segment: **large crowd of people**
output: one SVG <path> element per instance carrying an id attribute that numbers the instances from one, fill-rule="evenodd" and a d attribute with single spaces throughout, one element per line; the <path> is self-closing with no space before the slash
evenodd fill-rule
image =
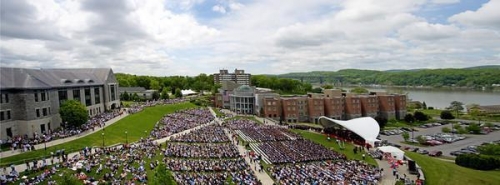
<path id="1" fill-rule="evenodd" d="M 203 144 L 181 143 L 169 142 L 166 149 L 165 154 L 166 157 L 172 157 L 195 158 L 236 158 L 240 156 L 238 150 L 234 145 L 230 143 L 213 144 L 209 144 L 201 143 Z"/>
<path id="2" fill-rule="evenodd" d="M 194 108 L 196 109 L 191 109 L 179 111 L 171 114 L 168 114 L 161 119 L 155 126 L 151 132 L 151 136 L 157 139 L 166 137 L 179 132 L 196 127 L 201 125 L 206 124 L 214 120 L 215 117 L 213 115 L 208 109 L 204 108 Z"/>
<path id="3" fill-rule="evenodd" d="M 326 160 L 336 160 L 345 159 L 345 156 L 332 150 L 330 150 L 320 145 L 308 140 L 292 140 L 290 141 L 286 141 L 264 142 L 258 145 L 258 148 L 267 156 L 269 161 L 274 164 L 304 162 Z"/>
<path id="4" fill-rule="evenodd" d="M 31 138 L 27 134 L 23 136 L 15 136 L 4 141 L 1 143 L 8 145 L 12 151 L 19 149 L 23 152 L 30 151 L 35 149 L 34 145 L 40 144 L 44 142 L 49 142 L 55 140 L 73 136 L 78 135 L 90 130 L 95 130 L 95 128 L 99 128 L 104 127 L 106 122 L 123 114 L 124 113 L 119 108 L 109 112 L 105 112 L 97 115 L 91 118 L 84 124 L 78 127 L 72 126 L 68 123 L 62 123 L 64 128 L 60 128 L 55 130 L 49 129 L 45 132 L 41 133 L 34 132 Z"/>
<path id="5" fill-rule="evenodd" d="M 42 162 L 36 161 L 26 163 L 27 169 L 37 175 L 24 178 L 12 168 L 8 174 L 5 169 L 0 174 L 0 183 L 5 184 L 18 182 L 22 184 L 56 183 L 51 176 L 69 174 L 86 184 L 110 183 L 115 184 L 147 184 L 150 180 L 147 175 L 147 171 L 156 169 L 160 164 L 164 164 L 167 170 L 171 171 L 174 180 L 181 185 L 208 184 L 227 184 L 230 179 L 235 184 L 257 185 L 261 183 L 256 177 L 249 164 L 244 160 L 245 155 L 250 157 L 252 163 L 260 164 L 260 160 L 263 156 L 274 165 L 266 168 L 277 184 L 309 184 L 313 185 L 334 184 L 361 184 L 368 185 L 377 184 L 381 177 L 381 171 L 377 168 L 360 161 L 347 160 L 346 156 L 305 139 L 283 127 L 262 125 L 252 120 L 244 119 L 237 119 L 223 122 L 224 127 L 215 124 L 202 127 L 181 135 L 173 137 L 163 146 L 155 141 L 179 132 L 212 122 L 214 118 L 213 114 L 206 108 L 196 108 L 179 111 L 166 115 L 156 124 L 149 137 L 140 139 L 137 143 L 104 148 L 84 148 L 77 155 L 70 157 L 64 151 L 53 154 Z M 237 148 L 228 136 L 236 138 L 236 132 L 242 138 L 249 138 L 257 145 L 257 153 L 250 151 L 240 154 Z M 130 113 L 141 110 L 146 106 L 152 106 L 161 102 L 153 101 L 146 105 L 134 108 Z M 346 133 L 342 131 L 333 131 L 336 136 L 351 137 L 350 133 Z M 112 119 L 112 115 L 104 116 L 94 122 L 99 123 L 107 119 Z M 260 165 L 258 165 L 259 171 L 264 168 Z"/>
<path id="6" fill-rule="evenodd" d="M 241 128 L 240 131 L 241 133 L 250 138 L 250 141 L 264 142 L 267 141 L 278 141 L 293 140 L 299 138 L 300 140 L 300 137 L 295 135 L 295 134 L 290 133 L 287 129 L 277 126 L 256 126 L 258 127 L 248 128 Z"/>
<path id="7" fill-rule="evenodd" d="M 285 185 L 294 184 L 305 184 L 328 185 L 360 184 L 367 185 L 377 185 L 381 178 L 382 171 L 377 168 L 360 161 L 346 160 L 338 160 L 336 161 L 326 161 L 307 163 L 280 165 L 273 166 L 268 169 L 277 183 Z"/>
<path id="8" fill-rule="evenodd" d="M 229 142 L 229 140 L 222 127 L 217 125 L 211 125 L 201 128 L 197 129 L 193 131 L 192 131 L 188 134 L 181 135 L 171 138 L 171 141 L 179 142 L 196 143 L 216 143 Z"/>

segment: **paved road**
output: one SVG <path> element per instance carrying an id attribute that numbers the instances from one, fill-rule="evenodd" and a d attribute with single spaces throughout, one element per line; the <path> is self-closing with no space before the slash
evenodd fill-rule
<path id="1" fill-rule="evenodd" d="M 474 145 L 479 145 L 485 142 L 495 141 L 500 139 L 500 131 L 495 131 L 485 135 L 474 135 L 468 134 L 463 136 L 469 137 L 463 140 L 448 144 L 438 145 L 439 146 L 420 147 L 421 149 L 425 149 L 429 151 L 437 150 L 442 151 L 444 156 L 455 157 L 451 155 L 450 156 L 450 152 L 458 150 L 467 146 Z M 429 135 L 439 133 L 441 132 L 442 127 L 447 127 L 451 128 L 451 124 L 446 125 L 427 128 L 415 128 L 420 131 L 414 133 L 415 139 L 419 135 Z M 386 140 L 392 143 L 398 144 L 402 146 L 407 146 L 414 147 L 416 146 L 407 145 L 400 142 L 403 141 L 403 137 L 400 135 L 395 135 L 387 136 L 381 135 L 381 139 Z M 411 132 L 410 135 L 411 138 Z"/>

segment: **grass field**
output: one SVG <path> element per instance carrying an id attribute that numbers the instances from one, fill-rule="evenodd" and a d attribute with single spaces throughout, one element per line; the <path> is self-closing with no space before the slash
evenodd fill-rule
<path id="1" fill-rule="evenodd" d="M 411 152 L 407 152 L 404 154 L 416 161 L 417 164 L 423 169 L 426 180 L 426 185 L 440 185 L 444 184 L 463 185 L 496 185 L 500 184 L 500 171 L 485 171 L 475 170 L 459 166 L 451 162 L 444 161 L 439 159 Z"/>
<path id="2" fill-rule="evenodd" d="M 310 140 L 322 145 L 326 147 L 327 148 L 333 148 L 333 150 L 346 155 L 348 159 L 362 160 L 362 154 L 363 153 L 359 152 L 356 154 L 353 153 L 353 148 L 355 147 L 351 144 L 347 143 L 345 145 L 345 149 L 341 150 L 337 143 L 334 141 L 328 141 L 325 136 L 321 134 L 315 133 L 309 131 L 293 129 L 292 131 L 299 134 L 303 137 Z M 366 158 L 365 161 L 369 164 L 373 165 L 378 166 L 376 162 L 370 155 L 366 154 L 365 153 Z"/>
<path id="3" fill-rule="evenodd" d="M 104 142 L 105 146 L 108 146 L 120 143 L 125 143 L 128 137 L 128 142 L 135 142 L 141 138 L 149 135 L 149 131 L 151 131 L 157 121 L 161 119 L 163 115 L 174 112 L 174 111 L 183 109 L 197 107 L 193 104 L 187 103 L 180 104 L 150 107 L 138 113 L 130 115 L 111 125 L 106 127 L 104 131 L 100 131 L 84 137 L 65 143 L 47 148 L 46 154 L 48 155 L 53 152 L 59 149 L 65 149 L 66 153 L 70 153 L 81 149 L 87 146 L 102 146 L 103 142 L 103 138 L 102 133 L 104 133 Z M 12 163 L 17 164 L 24 163 L 25 160 L 32 160 L 36 158 L 40 158 L 44 156 L 45 152 L 44 150 L 36 150 L 9 157 L 3 158 L 1 159 L 0 166 L 4 166 Z M 125 133 L 127 131 L 127 136 Z"/>

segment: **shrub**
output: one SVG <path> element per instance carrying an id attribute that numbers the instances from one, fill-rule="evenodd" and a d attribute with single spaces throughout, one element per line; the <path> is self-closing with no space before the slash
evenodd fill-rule
<path id="1" fill-rule="evenodd" d="M 498 157 L 487 156 L 474 154 L 463 154 L 459 156 L 455 159 L 455 163 L 458 165 L 479 170 L 494 170 L 500 168 L 500 158 Z"/>
<path id="2" fill-rule="evenodd" d="M 442 127 L 442 132 L 445 133 L 450 133 L 451 131 L 452 130 L 448 127 Z"/>

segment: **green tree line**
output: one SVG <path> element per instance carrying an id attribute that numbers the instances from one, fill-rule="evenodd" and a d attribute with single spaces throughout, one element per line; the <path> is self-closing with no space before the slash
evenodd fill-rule
<path id="1" fill-rule="evenodd" d="M 192 89 L 195 91 L 199 91 L 203 90 L 208 91 L 215 91 L 221 86 L 217 84 L 214 84 L 213 75 L 200 74 L 200 75 L 194 77 L 184 76 L 156 77 L 152 76 L 140 76 L 128 74 L 118 73 L 117 72 L 116 77 L 121 87 L 143 87 L 147 89 L 153 89 L 158 90 L 161 92 L 169 92 L 172 94 L 176 94 L 176 90 L 183 89 Z M 251 77 L 251 85 L 264 88 L 270 88 L 280 93 L 293 94 L 303 94 L 311 91 L 312 87 L 310 83 L 301 83 L 300 81 L 292 79 L 273 77 L 262 75 L 255 75 Z"/>
<path id="2" fill-rule="evenodd" d="M 471 87 L 490 86 L 493 84 L 500 84 L 500 67 L 492 67 L 490 68 L 476 68 L 454 69 L 430 69 L 414 70 L 392 71 L 384 71 L 366 70 L 350 69 L 340 70 L 335 72 L 323 71 L 317 71 L 302 73 L 290 73 L 276 76 L 282 78 L 287 78 L 300 79 L 301 76 L 305 82 L 316 83 L 320 82 L 322 76 L 323 82 L 330 83 L 342 82 L 344 84 L 377 84 L 384 85 L 407 86 L 426 86 L 439 87 L 448 86 Z"/>

